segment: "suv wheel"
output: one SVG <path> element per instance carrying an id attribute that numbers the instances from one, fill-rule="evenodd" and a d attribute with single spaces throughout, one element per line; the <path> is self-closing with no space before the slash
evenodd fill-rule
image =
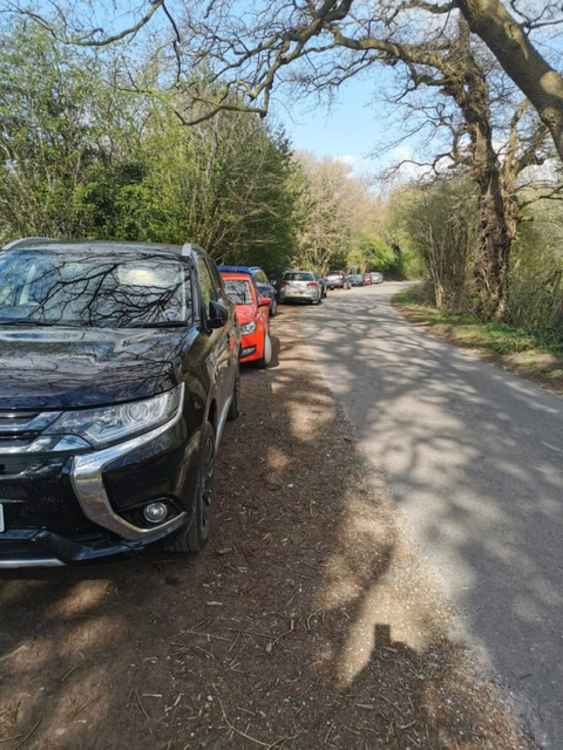
<path id="1" fill-rule="evenodd" d="M 209 509 L 212 500 L 214 485 L 215 459 L 215 430 L 210 423 L 206 422 L 202 432 L 201 441 L 201 455 L 194 501 L 193 517 L 190 526 L 181 530 L 167 548 L 175 552 L 197 554 L 202 550 L 208 541 L 209 531 Z"/>
<path id="2" fill-rule="evenodd" d="M 240 369 L 237 368 L 237 372 L 235 378 L 233 389 L 232 398 L 227 417 L 228 421 L 232 421 L 238 418 L 240 414 Z"/>

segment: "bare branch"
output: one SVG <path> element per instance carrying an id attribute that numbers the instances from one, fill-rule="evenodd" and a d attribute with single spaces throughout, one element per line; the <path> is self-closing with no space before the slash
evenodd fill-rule
<path id="1" fill-rule="evenodd" d="M 26 9 L 20 9 L 18 12 L 22 15 L 28 17 L 33 21 L 39 24 L 51 33 L 52 36 L 62 43 L 75 46 L 99 48 L 112 45 L 134 35 L 147 25 L 160 8 L 164 5 L 164 0 L 151 0 L 151 7 L 136 23 L 122 30 L 121 32 L 98 39 L 91 38 L 104 30 L 97 28 L 90 30 L 86 35 L 60 38 L 55 29 L 46 18 L 39 14 Z"/>

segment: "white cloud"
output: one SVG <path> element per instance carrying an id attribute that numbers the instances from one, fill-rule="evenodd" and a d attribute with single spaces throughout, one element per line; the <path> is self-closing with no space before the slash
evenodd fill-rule
<path id="1" fill-rule="evenodd" d="M 374 165 L 371 159 L 359 154 L 343 154 L 341 155 L 336 155 L 334 158 L 350 167 L 350 168 L 356 176 L 365 176 L 374 172 Z"/>
<path id="2" fill-rule="evenodd" d="M 403 143 L 394 148 L 387 154 L 384 167 L 387 170 L 391 170 L 401 164 L 400 168 L 396 170 L 393 176 L 394 180 L 400 182 L 407 182 L 417 180 L 430 174 L 432 170 L 430 166 L 417 162 L 421 162 L 425 159 L 419 159 L 411 145 L 407 143 Z M 440 163 L 440 167 L 446 167 L 446 161 Z"/>

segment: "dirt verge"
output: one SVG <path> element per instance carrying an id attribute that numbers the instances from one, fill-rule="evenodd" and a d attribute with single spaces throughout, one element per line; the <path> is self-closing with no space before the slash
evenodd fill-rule
<path id="1" fill-rule="evenodd" d="M 517 750 L 528 746 L 493 685 L 479 680 L 464 642 L 452 637 L 455 621 L 403 538 L 380 476 L 365 482 L 365 466 L 355 449 L 354 435 L 316 369 L 306 342 L 301 339 L 298 317 L 307 312 L 299 307 L 281 315 L 273 327 L 280 340 L 278 362 L 270 371 L 246 370 L 243 379 L 243 415 L 226 430 L 221 455 L 211 543 L 197 560 L 154 555 L 116 563 L 40 573 L 2 574 L 0 581 L 0 741 L 2 748 L 85 749 L 125 748 L 174 750 L 203 748 L 388 749 Z"/>

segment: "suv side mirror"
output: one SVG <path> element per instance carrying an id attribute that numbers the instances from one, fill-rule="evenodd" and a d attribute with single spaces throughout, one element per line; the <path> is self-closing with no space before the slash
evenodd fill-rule
<path id="1" fill-rule="evenodd" d="M 263 296 L 259 296 L 258 301 L 258 305 L 261 306 L 270 306 L 272 302 L 272 301 L 269 297 Z"/>
<path id="2" fill-rule="evenodd" d="M 209 329 L 218 329 L 224 327 L 228 321 L 228 311 L 219 301 L 211 301 L 209 307 L 209 312 L 207 322 Z"/>

